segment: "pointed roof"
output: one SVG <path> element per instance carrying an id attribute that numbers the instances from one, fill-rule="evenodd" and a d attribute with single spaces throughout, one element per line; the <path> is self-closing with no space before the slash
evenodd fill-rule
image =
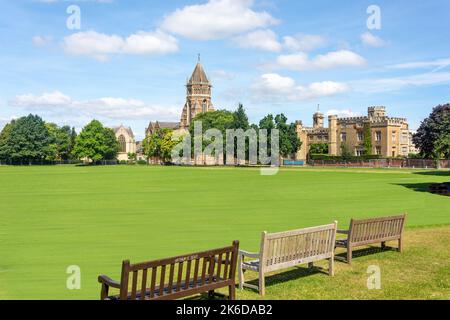
<path id="1" fill-rule="evenodd" d="M 209 81 L 203 67 L 200 62 L 198 62 L 188 82 L 188 84 L 199 83 L 208 83 L 209 85 Z"/>

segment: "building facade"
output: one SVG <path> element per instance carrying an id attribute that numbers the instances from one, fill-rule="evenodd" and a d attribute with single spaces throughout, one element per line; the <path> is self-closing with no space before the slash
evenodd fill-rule
<path id="1" fill-rule="evenodd" d="M 117 140 L 119 144 L 119 151 L 117 157 L 118 161 L 128 161 L 128 154 L 137 154 L 137 146 L 133 132 L 130 127 L 125 127 L 122 125 L 118 127 L 112 128 L 115 134 Z"/>
<path id="2" fill-rule="evenodd" d="M 211 100 L 212 92 L 212 85 L 207 76 L 199 60 L 193 72 L 186 85 L 186 102 L 182 111 L 180 122 L 180 128 L 187 129 L 196 115 L 206 112 L 215 111 Z"/>
<path id="3" fill-rule="evenodd" d="M 346 150 L 354 156 L 359 156 L 365 153 L 364 143 L 365 139 L 365 133 L 370 131 L 370 139 L 372 148 L 371 154 L 383 157 L 388 157 L 407 156 L 413 149 L 411 145 L 409 126 L 406 119 L 386 116 L 386 107 L 369 107 L 367 116 L 339 118 L 336 114 L 328 116 L 328 127 L 324 127 L 324 115 L 320 112 L 315 113 L 313 117 L 313 127 L 304 127 L 301 121 L 296 121 L 296 129 L 299 137 L 303 143 L 301 148 L 296 155 L 297 159 L 303 160 L 307 159 L 312 145 L 317 144 L 328 144 L 328 154 L 334 156 L 342 155 L 343 151 Z"/>

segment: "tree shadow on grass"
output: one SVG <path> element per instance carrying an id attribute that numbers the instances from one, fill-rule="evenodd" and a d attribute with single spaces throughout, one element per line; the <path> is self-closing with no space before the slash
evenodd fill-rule
<path id="1" fill-rule="evenodd" d="M 429 186 L 434 183 L 397 183 L 393 185 L 395 185 L 405 187 L 414 191 L 421 192 L 429 192 Z"/>
<path id="2" fill-rule="evenodd" d="M 450 170 L 433 170 L 431 171 L 423 171 L 413 172 L 413 174 L 428 176 L 436 176 L 449 177 L 450 179 Z"/>

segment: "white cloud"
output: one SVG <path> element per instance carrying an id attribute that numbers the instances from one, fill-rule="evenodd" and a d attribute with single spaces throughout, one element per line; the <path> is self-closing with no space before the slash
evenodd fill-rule
<path id="1" fill-rule="evenodd" d="M 289 77 L 284 77 L 275 73 L 261 75 L 261 77 L 252 87 L 253 94 L 256 100 L 280 100 L 297 101 L 314 99 L 316 98 L 332 96 L 337 94 L 346 92 L 348 88 L 347 84 L 330 81 L 316 82 L 306 85 L 298 85 L 295 80 Z"/>
<path id="2" fill-rule="evenodd" d="M 44 93 L 37 96 L 32 94 L 28 94 L 20 95 L 16 96 L 14 100 L 9 102 L 9 104 L 15 107 L 57 107 L 67 105 L 71 105 L 72 101 L 70 97 L 58 91 L 55 91 L 50 93 Z"/>
<path id="3" fill-rule="evenodd" d="M 258 49 L 266 51 L 277 52 L 281 51 L 282 46 L 278 40 L 276 33 L 271 30 L 265 29 L 267 30 L 260 30 L 254 31 L 244 35 L 233 38 L 233 42 L 242 48 L 254 49 Z"/>
<path id="4" fill-rule="evenodd" d="M 332 115 L 336 115 L 340 118 L 353 117 L 360 116 L 361 114 L 357 112 L 353 112 L 352 110 L 348 109 L 331 109 L 326 112 L 327 117 L 328 116 Z"/>
<path id="5" fill-rule="evenodd" d="M 308 51 L 313 50 L 324 45 L 326 41 L 324 37 L 317 35 L 312 35 L 298 34 L 294 36 L 287 36 L 283 37 L 283 45 L 287 50 L 294 51 Z"/>
<path id="6" fill-rule="evenodd" d="M 34 36 L 32 39 L 34 45 L 37 46 L 45 46 L 50 44 L 53 42 L 53 38 L 49 36 Z"/>
<path id="7" fill-rule="evenodd" d="M 106 97 L 97 99 L 81 101 L 74 100 L 68 96 L 58 91 L 48 93 L 44 93 L 40 95 L 26 94 L 16 96 L 13 100 L 9 102 L 9 106 L 23 108 L 28 110 L 37 108 L 41 111 L 46 111 L 52 113 L 64 114 L 65 112 L 79 114 L 88 115 L 92 117 L 97 117 L 99 116 L 110 119 L 140 119 L 148 117 L 163 119 L 172 119 L 179 116 L 179 108 L 173 107 L 167 107 L 155 105 L 150 105 L 140 100 L 134 99 L 129 99 L 114 97 Z"/>
<path id="8" fill-rule="evenodd" d="M 396 91 L 410 87 L 418 87 L 440 85 L 446 85 L 450 84 L 450 72 L 437 72 L 433 73 L 427 73 L 401 77 L 384 78 L 378 79 L 367 79 L 351 82 L 350 84 L 356 91 L 366 93 L 374 93 Z"/>
<path id="9" fill-rule="evenodd" d="M 162 54 L 173 53 L 178 51 L 178 43 L 177 39 L 172 36 L 165 33 L 160 30 L 153 32 L 140 32 L 131 35 L 126 39 L 125 44 L 123 51 L 124 53 L 137 54 Z"/>
<path id="10" fill-rule="evenodd" d="M 99 33 L 94 31 L 78 32 L 64 38 L 63 45 L 66 52 L 75 55 L 84 55 L 89 56 L 101 61 L 107 60 L 110 54 L 139 54 L 158 55 L 173 53 L 178 51 L 178 40 L 172 36 L 165 33 L 160 30 L 152 32 L 145 32 L 141 31 L 131 35 L 125 39 L 116 35 L 110 35 Z"/>
<path id="11" fill-rule="evenodd" d="M 275 62 L 267 64 L 266 67 L 277 69 L 285 69 L 295 71 L 300 71 L 322 69 L 328 69 L 347 66 L 352 67 L 361 66 L 365 64 L 364 58 L 354 52 L 346 50 L 340 50 L 317 56 L 312 59 L 310 59 L 306 53 L 300 52 L 301 53 L 287 54 L 278 56 Z"/>
<path id="12" fill-rule="evenodd" d="M 365 64 L 365 60 L 359 55 L 351 51 L 346 50 L 337 51 L 328 53 L 324 55 L 319 55 L 313 60 L 313 64 L 316 68 L 321 69 L 328 69 L 336 67 L 347 66 L 361 66 Z"/>
<path id="13" fill-rule="evenodd" d="M 361 34 L 361 40 L 365 45 L 375 47 L 383 47 L 387 45 L 386 41 L 377 36 L 376 36 L 369 32 L 368 32 Z"/>
<path id="14" fill-rule="evenodd" d="M 171 13 L 164 18 L 161 27 L 163 30 L 192 39 L 199 40 L 211 40 L 224 38 L 243 33 L 259 28 L 262 28 L 279 23 L 278 21 L 265 11 L 257 12 L 251 9 L 253 5 L 254 0 L 210 0 L 206 3 L 197 5 L 188 5 Z"/>

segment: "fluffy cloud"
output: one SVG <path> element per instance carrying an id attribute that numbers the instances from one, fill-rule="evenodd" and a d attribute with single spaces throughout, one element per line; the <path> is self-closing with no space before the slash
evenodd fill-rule
<path id="1" fill-rule="evenodd" d="M 78 32 L 64 38 L 63 45 L 66 52 L 75 55 L 87 55 L 101 61 L 107 60 L 109 54 L 135 54 L 158 55 L 173 53 L 179 50 L 177 39 L 172 36 L 165 33 L 160 30 L 152 32 L 145 32 L 141 31 L 126 38 L 115 35 L 110 35 L 99 33 L 94 31 Z"/>
<path id="2" fill-rule="evenodd" d="M 44 93 L 40 95 L 26 94 L 16 96 L 13 100 L 9 102 L 9 106 L 23 108 L 29 110 L 39 108 L 39 111 L 46 111 L 52 113 L 68 113 L 88 115 L 92 117 L 102 117 L 112 119 L 141 119 L 146 117 L 150 117 L 162 119 L 167 119 L 177 117 L 180 108 L 149 105 L 140 100 L 134 99 L 128 99 L 113 97 L 106 97 L 92 100 L 80 101 L 74 100 L 68 96 L 58 91 L 48 93 Z"/>
<path id="3" fill-rule="evenodd" d="M 166 31 L 183 36 L 187 38 L 198 40 L 211 40 L 224 38 L 246 32 L 278 23 L 278 21 L 269 14 L 263 11 L 259 12 L 252 10 L 254 0 L 209 0 L 207 3 L 198 5 L 189 5 L 175 11 L 166 16 L 162 21 L 161 28 Z"/>
<path id="4" fill-rule="evenodd" d="M 304 86 L 296 84 L 295 80 L 289 77 L 284 77 L 275 73 L 263 74 L 260 79 L 251 87 L 256 100 L 268 100 L 280 99 L 292 101 L 299 101 L 331 96 L 341 93 L 346 92 L 348 88 L 347 84 L 330 81 L 316 82 Z"/>
<path id="5" fill-rule="evenodd" d="M 367 32 L 361 35 L 361 40 L 363 43 L 363 44 L 374 47 L 383 47 L 387 44 L 384 40 L 379 37 L 376 36 L 369 32 Z"/>
<path id="6" fill-rule="evenodd" d="M 285 69 L 295 71 L 300 71 L 320 69 L 328 69 L 348 66 L 352 67 L 361 66 L 365 64 L 364 58 L 354 52 L 346 50 L 340 50 L 317 56 L 312 59 L 310 59 L 306 53 L 301 52 L 299 53 L 282 55 L 278 56 L 275 62 L 267 65 L 268 68 Z"/>
<path id="7" fill-rule="evenodd" d="M 294 51 L 308 51 L 313 50 L 324 45 L 326 41 L 324 37 L 316 35 L 298 34 L 294 36 L 286 36 L 283 38 L 284 42 L 284 46 L 287 50 Z"/>
<path id="8" fill-rule="evenodd" d="M 282 47 L 277 38 L 277 35 L 271 30 L 257 30 L 241 36 L 235 37 L 233 40 L 233 42 L 242 48 L 254 49 L 258 49 L 266 51 L 277 52 L 281 51 Z"/>

